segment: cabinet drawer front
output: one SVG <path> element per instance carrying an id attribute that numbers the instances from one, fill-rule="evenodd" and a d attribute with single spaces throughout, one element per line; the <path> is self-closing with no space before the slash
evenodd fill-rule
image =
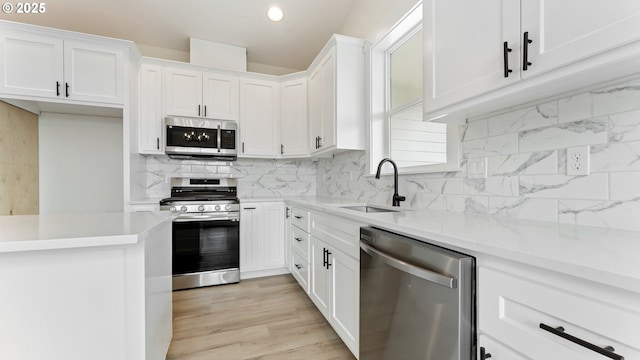
<path id="1" fill-rule="evenodd" d="M 565 360 L 606 359 L 604 356 L 552 333 L 541 329 L 541 324 L 545 324 L 553 328 L 562 327 L 566 333 L 602 348 L 612 346 L 616 353 L 628 359 L 640 359 L 640 343 L 637 338 L 640 333 L 640 313 L 606 302 L 589 298 L 584 293 L 575 293 L 568 289 L 560 289 L 530 280 L 505 274 L 492 269 L 480 267 L 478 272 L 479 290 L 479 326 L 480 330 L 508 344 L 515 350 L 532 359 L 561 359 Z M 594 286 L 594 292 L 603 291 Z"/>
<path id="2" fill-rule="evenodd" d="M 309 232 L 310 226 L 310 219 L 309 212 L 292 206 L 291 213 L 291 220 L 292 224 L 296 226 L 305 232 Z"/>
<path id="3" fill-rule="evenodd" d="M 524 360 L 528 359 L 519 354 L 516 353 L 510 349 L 500 343 L 485 335 L 480 335 L 478 338 L 478 355 L 477 359 L 481 360 L 489 359 L 488 354 L 491 360 Z M 481 348 L 484 348 L 485 357 L 484 359 L 480 356 L 482 351 Z"/>
<path id="4" fill-rule="evenodd" d="M 301 255 L 307 262 L 309 261 L 308 257 L 310 242 L 310 236 L 309 234 L 294 226 L 292 227 L 291 240 L 290 238 L 292 248 L 298 251 Z"/>
<path id="5" fill-rule="evenodd" d="M 331 216 L 327 216 L 316 213 L 311 213 L 311 235 L 315 236 L 324 241 L 328 244 L 337 248 L 353 258 L 359 259 L 360 255 L 359 245 L 360 229 L 360 224 L 347 221 Z"/>
<path id="6" fill-rule="evenodd" d="M 291 272 L 294 277 L 307 294 L 309 293 L 309 275 L 310 277 L 309 268 L 309 264 L 306 260 L 306 256 L 300 255 L 298 251 L 294 250 L 291 254 Z"/>

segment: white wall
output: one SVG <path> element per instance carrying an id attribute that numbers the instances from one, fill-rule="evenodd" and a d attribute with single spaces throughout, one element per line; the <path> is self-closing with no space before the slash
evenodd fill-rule
<path id="1" fill-rule="evenodd" d="M 39 131 L 40 213 L 114 212 L 123 210 L 123 146 L 122 119 L 116 118 L 48 113 L 42 113 L 39 118 Z"/>

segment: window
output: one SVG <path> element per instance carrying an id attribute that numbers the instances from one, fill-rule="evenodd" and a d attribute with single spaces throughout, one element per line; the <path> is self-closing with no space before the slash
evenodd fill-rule
<path id="1" fill-rule="evenodd" d="M 368 166 L 371 174 L 375 171 L 380 160 L 388 156 L 395 161 L 401 173 L 413 173 L 455 171 L 459 170 L 458 148 L 459 144 L 458 124 L 424 121 L 423 114 L 423 68 L 422 4 L 420 2 L 385 34 L 380 40 L 369 49 L 370 63 L 370 82 L 371 94 L 369 108 Z"/>

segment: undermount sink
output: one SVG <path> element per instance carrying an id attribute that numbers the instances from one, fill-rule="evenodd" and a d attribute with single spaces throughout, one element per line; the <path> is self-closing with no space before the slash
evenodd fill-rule
<path id="1" fill-rule="evenodd" d="M 340 208 L 345 209 L 356 211 L 368 213 L 392 212 L 396 212 L 400 210 L 398 209 L 393 209 L 374 206 L 366 205 L 360 205 L 356 206 L 345 206 Z"/>

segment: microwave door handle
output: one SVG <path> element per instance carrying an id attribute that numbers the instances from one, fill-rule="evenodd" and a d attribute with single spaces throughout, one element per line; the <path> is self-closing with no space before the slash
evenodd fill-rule
<path id="1" fill-rule="evenodd" d="M 217 148 L 219 154 L 221 151 L 221 126 L 219 123 L 217 126 Z"/>

